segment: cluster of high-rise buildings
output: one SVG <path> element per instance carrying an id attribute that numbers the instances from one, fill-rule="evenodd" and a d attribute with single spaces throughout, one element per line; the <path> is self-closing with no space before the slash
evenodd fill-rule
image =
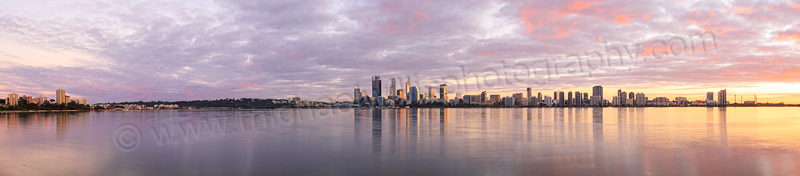
<path id="1" fill-rule="evenodd" d="M 33 97 L 24 95 L 21 97 L 16 93 L 10 93 L 5 100 L 5 105 L 10 106 L 14 106 L 18 105 L 22 102 L 25 102 L 29 104 L 36 104 L 40 105 L 47 104 L 66 104 L 70 102 L 74 102 L 77 104 L 88 105 L 87 99 L 83 98 L 75 99 L 71 99 L 71 97 L 67 95 L 64 89 L 60 88 L 56 92 L 56 99 L 52 102 L 48 100 L 48 98 L 41 95 L 38 97 Z"/>
<path id="2" fill-rule="evenodd" d="M 617 90 L 617 95 L 611 97 L 610 101 L 603 96 L 603 87 L 599 85 L 593 87 L 590 96 L 589 92 L 571 91 L 554 91 L 552 96 L 544 95 L 541 91 L 534 94 L 531 87 L 527 88 L 526 94 L 520 93 L 514 93 L 510 96 L 501 97 L 501 94 L 488 94 L 484 90 L 478 95 L 462 95 L 459 93 L 451 99 L 448 99 L 447 84 L 441 84 L 437 90 L 434 86 L 420 87 L 410 85 L 410 78 L 405 81 L 405 89 L 396 89 L 397 80 L 392 77 L 388 96 L 384 97 L 382 93 L 382 88 L 380 76 L 374 76 L 372 79 L 372 95 L 370 96 L 361 92 L 360 88 L 355 88 L 353 102 L 354 106 L 401 106 L 415 104 L 422 104 L 441 103 L 449 105 L 463 104 L 487 106 L 535 106 L 560 107 L 605 106 L 634 106 L 638 107 L 647 106 L 676 106 L 709 105 L 723 105 L 728 104 L 727 99 L 727 91 L 724 89 L 719 91 L 716 102 L 713 97 L 714 93 L 710 91 L 706 100 L 689 101 L 686 97 L 675 97 L 672 101 L 666 97 L 656 97 L 651 99 L 642 92 L 628 92 L 621 89 Z"/>

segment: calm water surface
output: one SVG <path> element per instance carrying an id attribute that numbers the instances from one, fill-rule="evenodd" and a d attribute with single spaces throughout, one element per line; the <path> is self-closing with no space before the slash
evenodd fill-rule
<path id="1" fill-rule="evenodd" d="M 238 110 L 135 111 L 62 113 L 0 113 L 0 175 L 313 175 L 800 175 L 800 108 L 758 107 L 739 107 L 717 108 L 692 107 L 688 108 L 454 108 L 417 109 L 312 109 Z"/>

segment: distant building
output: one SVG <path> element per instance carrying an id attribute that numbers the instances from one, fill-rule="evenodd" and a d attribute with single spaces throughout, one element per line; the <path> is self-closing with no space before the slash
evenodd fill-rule
<path id="1" fill-rule="evenodd" d="M 707 99 L 705 100 L 714 100 L 714 99 L 713 96 L 714 98 L 714 93 L 712 92 L 707 92 Z"/>
<path id="2" fill-rule="evenodd" d="M 531 87 L 527 87 L 527 95 L 526 100 L 527 98 L 528 102 L 526 105 L 532 105 L 532 98 L 531 100 L 532 94 L 532 89 Z"/>
<path id="3" fill-rule="evenodd" d="M 674 100 L 677 106 L 685 106 L 689 105 L 689 102 L 687 98 L 685 97 L 675 97 L 675 99 Z"/>
<path id="4" fill-rule="evenodd" d="M 539 106 L 542 102 L 543 100 L 542 93 L 540 92 L 537 93 L 536 101 L 534 103 L 535 106 Z"/>
<path id="5" fill-rule="evenodd" d="M 669 106 L 670 104 L 670 102 L 668 98 L 666 97 L 657 97 L 653 99 L 653 104 L 656 106 Z"/>
<path id="6" fill-rule="evenodd" d="M 561 106 L 565 105 L 565 96 L 564 92 L 560 91 L 558 91 L 558 105 L 562 105 Z"/>
<path id="7" fill-rule="evenodd" d="M 728 104 L 727 99 L 727 90 L 725 89 L 718 91 L 718 104 L 723 105 Z"/>
<path id="8" fill-rule="evenodd" d="M 410 82 L 410 75 L 407 80 L 406 85 L 404 90 L 406 91 L 406 96 L 405 94 L 406 99 L 410 99 L 411 95 Z"/>
<path id="9" fill-rule="evenodd" d="M 639 106 L 646 106 L 647 104 L 648 98 L 645 94 L 640 92 L 641 93 L 636 93 L 635 96 L 634 101 L 634 105 Z"/>
<path id="10" fill-rule="evenodd" d="M 599 85 L 592 87 L 592 96 L 599 96 L 600 100 L 604 99 L 603 98 L 603 87 Z"/>
<path id="11" fill-rule="evenodd" d="M 56 104 L 65 104 L 69 100 L 66 96 L 65 90 L 61 88 L 59 88 L 56 92 Z"/>
<path id="12" fill-rule="evenodd" d="M 500 95 L 498 94 L 493 94 L 491 95 L 490 96 L 490 101 L 493 102 L 500 102 Z"/>
<path id="13" fill-rule="evenodd" d="M 512 96 L 513 97 L 515 102 L 514 105 L 522 105 L 521 102 L 523 98 L 523 93 L 516 93 L 512 94 Z"/>
<path id="14" fill-rule="evenodd" d="M 25 104 L 32 104 L 36 102 L 33 101 L 33 97 L 24 95 L 20 98 L 23 100 L 24 100 Z"/>
<path id="15" fill-rule="evenodd" d="M 601 97 L 602 96 L 594 95 L 596 96 L 591 96 L 590 99 L 590 105 L 593 106 L 601 106 L 603 105 L 603 101 Z"/>
<path id="16" fill-rule="evenodd" d="M 514 97 L 507 97 L 509 96 L 502 98 L 503 102 L 502 100 L 503 105 L 508 106 L 514 106 L 516 101 Z"/>
<path id="17" fill-rule="evenodd" d="M 6 105 L 13 106 L 19 105 L 18 104 L 18 98 L 19 100 L 18 94 L 14 93 L 10 93 L 6 99 Z"/>
<path id="18" fill-rule="evenodd" d="M 448 100 L 448 93 L 447 84 L 441 84 L 439 88 L 440 88 L 440 94 L 439 98 L 444 102 L 447 102 Z"/>
<path id="19" fill-rule="evenodd" d="M 398 98 L 405 99 L 405 95 L 406 95 L 403 89 L 400 89 L 396 91 L 396 94 Z"/>
<path id="20" fill-rule="evenodd" d="M 382 96 L 381 91 L 381 83 L 380 76 L 374 76 L 372 80 L 372 97 L 378 97 Z"/>
<path id="21" fill-rule="evenodd" d="M 353 102 L 357 104 L 360 102 L 362 95 L 361 90 L 360 92 L 360 88 L 355 88 L 354 91 L 354 97 Z"/>
<path id="22" fill-rule="evenodd" d="M 573 95 L 572 91 L 569 91 L 567 94 L 566 99 L 564 100 L 566 100 L 564 104 L 567 105 L 573 105 L 573 100 L 574 102 Z"/>
<path id="23" fill-rule="evenodd" d="M 418 94 L 420 94 L 416 86 L 414 87 L 412 87 L 410 93 L 411 91 L 410 95 L 411 101 L 413 104 L 417 104 L 419 103 L 419 99 L 420 95 Z"/>
<path id="24" fill-rule="evenodd" d="M 582 96 L 581 92 L 577 91 L 576 90 L 575 95 L 574 105 L 581 106 L 582 104 L 583 97 Z"/>
<path id="25" fill-rule="evenodd" d="M 390 95 L 393 96 L 397 96 L 398 94 L 397 95 L 396 81 L 395 77 L 392 77 L 391 80 L 390 90 L 388 91 L 390 91 Z"/>
<path id="26" fill-rule="evenodd" d="M 481 102 L 486 102 L 487 100 L 487 93 L 486 91 L 482 91 L 481 96 L 480 94 L 481 98 Z"/>
<path id="27" fill-rule="evenodd" d="M 427 98 L 432 99 L 434 95 L 434 87 L 432 86 L 428 86 L 428 91 Z"/>
<path id="28" fill-rule="evenodd" d="M 552 106 L 554 105 L 552 97 L 548 96 L 545 96 L 543 102 L 544 100 L 544 104 L 547 106 Z"/>

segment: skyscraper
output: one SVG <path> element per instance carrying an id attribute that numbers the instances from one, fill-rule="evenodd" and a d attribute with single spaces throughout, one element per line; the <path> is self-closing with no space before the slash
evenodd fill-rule
<path id="1" fill-rule="evenodd" d="M 707 102 L 709 100 L 714 100 L 713 95 L 714 97 L 714 93 L 712 92 L 707 92 L 707 100 L 706 98 Z"/>
<path id="2" fill-rule="evenodd" d="M 441 84 L 440 87 L 440 97 L 438 98 L 442 99 L 443 102 L 447 102 L 448 101 L 447 92 L 448 92 L 447 88 L 447 84 Z"/>
<path id="3" fill-rule="evenodd" d="M 592 96 L 599 96 L 600 101 L 604 100 L 603 99 L 603 87 L 599 85 L 592 87 Z"/>
<path id="4" fill-rule="evenodd" d="M 569 91 L 567 97 L 567 101 L 564 103 L 567 105 L 574 105 L 573 92 L 571 91 Z"/>
<path id="5" fill-rule="evenodd" d="M 354 97 L 353 101 L 354 103 L 358 103 L 362 96 L 361 93 L 360 88 L 355 88 L 354 91 Z"/>
<path id="6" fill-rule="evenodd" d="M 431 99 L 432 99 L 434 95 L 434 87 L 432 86 L 428 86 L 428 97 L 426 98 Z"/>
<path id="7" fill-rule="evenodd" d="M 531 98 L 532 96 L 532 89 L 531 87 L 527 87 L 527 95 L 526 100 L 527 98 L 528 104 L 526 105 L 530 105 L 534 104 L 531 102 L 533 102 Z"/>
<path id="8" fill-rule="evenodd" d="M 382 96 L 381 93 L 381 83 L 380 76 L 374 76 L 372 80 L 372 97 L 378 97 Z"/>
<path id="9" fill-rule="evenodd" d="M 589 98 L 588 93 L 584 92 L 583 95 L 583 100 L 585 100 L 584 103 L 585 101 L 584 105 L 588 104 L 590 96 Z"/>
<path id="10" fill-rule="evenodd" d="M 69 101 L 66 97 L 65 90 L 61 88 L 59 88 L 56 92 L 56 104 L 64 104 L 68 102 Z"/>
<path id="11" fill-rule="evenodd" d="M 582 105 L 582 95 L 578 90 L 577 92 L 576 90 L 575 95 L 574 105 L 578 105 L 578 106 Z"/>
<path id="12" fill-rule="evenodd" d="M 405 90 L 399 89 L 396 94 L 398 97 L 398 98 L 402 98 L 405 99 L 406 97 L 406 93 L 403 91 Z"/>
<path id="13" fill-rule="evenodd" d="M 415 85 L 415 87 L 411 87 L 410 96 L 411 102 L 414 104 L 418 104 L 419 98 L 419 96 L 420 98 L 418 89 Z"/>
<path id="14" fill-rule="evenodd" d="M 396 91 L 397 90 L 396 87 L 396 81 L 395 77 L 392 77 L 391 80 L 390 90 L 388 91 L 390 91 L 390 95 L 395 97 L 397 96 Z"/>
<path id="15" fill-rule="evenodd" d="M 543 100 L 542 93 L 540 92 L 538 92 L 536 100 L 536 103 L 533 105 L 540 105 L 540 102 L 541 104 Z"/>
<path id="16" fill-rule="evenodd" d="M 407 80 L 405 88 L 406 96 L 405 95 L 406 99 L 410 99 L 411 95 L 410 84 L 410 74 Z"/>
<path id="17" fill-rule="evenodd" d="M 725 89 L 718 91 L 718 104 L 722 105 L 727 104 L 727 90 Z"/>
<path id="18" fill-rule="evenodd" d="M 554 93 L 553 100 L 556 101 L 558 100 L 558 91 L 554 91 Z M 554 103 L 557 104 L 559 103 Z"/>
<path id="19" fill-rule="evenodd" d="M 563 105 L 561 106 L 565 105 L 565 95 L 563 91 L 558 91 L 558 97 L 559 97 L 558 99 L 559 105 Z"/>
<path id="20" fill-rule="evenodd" d="M 486 102 L 487 100 L 487 93 L 486 91 L 482 91 L 481 96 L 481 102 Z"/>

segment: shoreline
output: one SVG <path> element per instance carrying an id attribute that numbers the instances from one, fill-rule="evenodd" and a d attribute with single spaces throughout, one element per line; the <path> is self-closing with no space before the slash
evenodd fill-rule
<path id="1" fill-rule="evenodd" d="M 0 111 L 0 113 L 21 113 L 38 112 L 88 112 L 92 110 L 14 110 L 12 111 Z"/>

